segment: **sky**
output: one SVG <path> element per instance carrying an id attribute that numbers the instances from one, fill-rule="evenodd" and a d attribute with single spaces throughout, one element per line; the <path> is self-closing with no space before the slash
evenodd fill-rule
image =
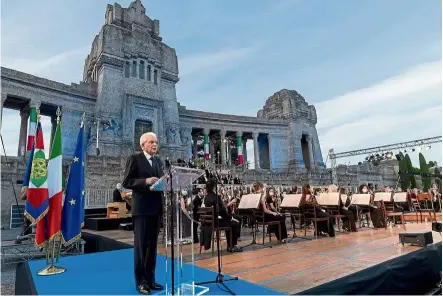
<path id="1" fill-rule="evenodd" d="M 203 0 L 175 1 L 171 0 L 155 1 L 142 0 L 149 18 L 160 20 L 160 34 L 164 42 L 175 49 L 178 57 L 180 81 L 177 85 L 177 100 L 189 109 L 230 114 L 255 116 L 268 97 L 283 88 L 297 90 L 308 102 L 316 107 L 318 119 L 317 128 L 324 161 L 330 148 L 340 152 L 442 135 L 442 77 L 442 14 L 441 1 L 391 0 L 353 1 L 287 0 L 209 1 Z M 115 1 L 95 0 L 75 0 L 53 1 L 16 0 L 1 2 L 1 65 L 68 84 L 81 81 L 85 57 L 89 52 L 93 39 L 104 23 L 106 5 Z M 4 110 L 2 133 L 7 155 L 16 155 L 20 122 L 18 111 Z M 441 143 L 432 145 L 432 149 L 423 152 L 427 160 L 441 161 Z M 356 163 L 365 159 L 363 155 L 345 159 L 338 159 L 336 163 Z M 49 142 L 49 119 L 43 118 L 45 142 Z M 248 161 L 253 159 L 252 143 L 248 142 Z M 413 163 L 418 165 L 418 153 L 410 153 Z M 130 0 L 120 0 L 121 7 L 128 7 Z"/>

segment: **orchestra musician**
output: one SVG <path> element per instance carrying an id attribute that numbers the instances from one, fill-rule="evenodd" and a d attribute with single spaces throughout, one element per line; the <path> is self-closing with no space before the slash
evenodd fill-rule
<path id="1" fill-rule="evenodd" d="M 285 215 L 282 215 L 277 209 L 277 203 L 276 198 L 275 189 L 271 187 L 268 191 L 266 195 L 263 196 L 260 203 L 260 207 L 264 212 L 264 218 L 265 222 L 276 221 L 280 221 L 281 237 L 279 237 L 278 226 L 276 225 L 270 225 L 270 231 L 274 233 L 278 241 L 285 243 L 287 238 L 287 231 L 285 221 Z"/>
<path id="2" fill-rule="evenodd" d="M 324 218 L 329 217 L 329 227 L 327 221 L 317 221 L 317 229 L 315 229 L 317 235 L 326 236 L 326 232 L 330 237 L 335 237 L 334 220 L 325 210 L 318 206 L 314 194 L 312 194 L 309 184 L 302 187 L 302 197 L 300 201 L 300 207 L 303 207 L 304 204 L 315 204 L 315 214 L 317 218 Z M 314 213 L 306 213 L 308 218 L 314 218 Z"/>
<path id="3" fill-rule="evenodd" d="M 340 215 L 343 215 L 347 217 L 342 219 L 343 223 L 343 229 L 353 232 L 357 232 L 355 215 L 353 211 L 348 208 L 350 203 L 350 200 L 348 196 L 344 205 L 340 196 L 339 201 L 339 211 Z M 341 194 L 346 195 L 345 188 L 341 188 L 340 193 Z M 351 229 L 348 229 L 349 225 L 350 224 Z M 345 205 L 348 204 L 348 206 Z"/>
<path id="4" fill-rule="evenodd" d="M 218 203 L 219 219 L 215 220 L 219 222 L 219 227 L 230 227 L 232 231 L 226 231 L 226 237 L 228 244 L 228 251 L 233 252 L 242 252 L 242 249 L 237 247 L 237 242 L 240 235 L 241 227 L 239 221 L 233 220 L 220 196 L 215 194 L 214 189 L 218 181 L 211 179 L 207 182 L 206 187 L 207 194 L 204 199 L 204 203 L 205 207 L 215 207 L 216 209 Z M 231 240 L 230 238 L 232 232 L 232 245 L 230 245 Z"/>
<path id="5" fill-rule="evenodd" d="M 380 206 L 381 208 L 381 203 L 378 201 L 374 201 L 374 192 L 366 185 L 362 185 L 361 188 L 360 192 L 363 194 L 369 194 L 371 195 L 370 200 L 370 215 L 372 223 L 374 228 L 384 228 L 384 221 L 382 212 Z"/>

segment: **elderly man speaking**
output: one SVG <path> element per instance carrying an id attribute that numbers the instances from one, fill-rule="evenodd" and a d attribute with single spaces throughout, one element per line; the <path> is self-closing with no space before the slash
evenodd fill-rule
<path id="1" fill-rule="evenodd" d="M 160 219 L 162 218 L 163 200 L 162 193 L 151 191 L 149 187 L 160 178 L 163 173 L 163 167 L 160 159 L 156 156 L 158 143 L 157 136 L 153 133 L 145 133 L 140 138 L 140 144 L 142 152 L 131 155 L 127 161 L 122 186 L 132 190 L 132 212 L 134 231 L 134 262 L 136 289 L 141 294 L 151 294 L 151 290 L 163 290 L 164 287 L 155 282 L 155 273 L 157 250 L 157 243 L 160 225 Z"/>

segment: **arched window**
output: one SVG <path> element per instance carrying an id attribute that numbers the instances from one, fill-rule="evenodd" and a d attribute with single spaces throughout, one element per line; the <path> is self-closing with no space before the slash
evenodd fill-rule
<path id="1" fill-rule="evenodd" d="M 137 120 L 135 121 L 134 140 L 134 147 L 135 151 L 139 151 L 141 150 L 140 145 L 140 138 L 144 133 L 151 132 L 153 131 L 153 127 L 152 122 L 148 121 L 141 120 Z"/>

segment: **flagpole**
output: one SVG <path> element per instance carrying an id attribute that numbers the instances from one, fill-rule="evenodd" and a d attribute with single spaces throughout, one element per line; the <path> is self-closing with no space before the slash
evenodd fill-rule
<path id="1" fill-rule="evenodd" d="M 63 267 L 59 267 L 54 265 L 54 261 L 56 254 L 56 241 L 57 237 L 60 237 L 60 242 L 59 246 L 61 249 L 61 234 L 59 233 L 54 235 L 53 235 L 52 239 L 47 242 L 47 264 L 49 264 L 49 256 L 51 256 L 51 262 L 49 266 L 43 269 L 38 272 L 38 275 L 45 276 L 63 273 L 67 269 Z M 59 128 L 60 118 L 61 113 L 60 108 L 61 107 L 58 107 L 56 112 L 57 118 L 57 128 Z M 57 258 L 56 262 L 58 263 L 59 251 L 57 251 Z M 54 143 L 53 142 L 51 146 L 52 148 Z M 53 141 L 57 140 L 56 139 L 55 137 Z M 52 244 L 52 249 L 51 247 Z"/>

